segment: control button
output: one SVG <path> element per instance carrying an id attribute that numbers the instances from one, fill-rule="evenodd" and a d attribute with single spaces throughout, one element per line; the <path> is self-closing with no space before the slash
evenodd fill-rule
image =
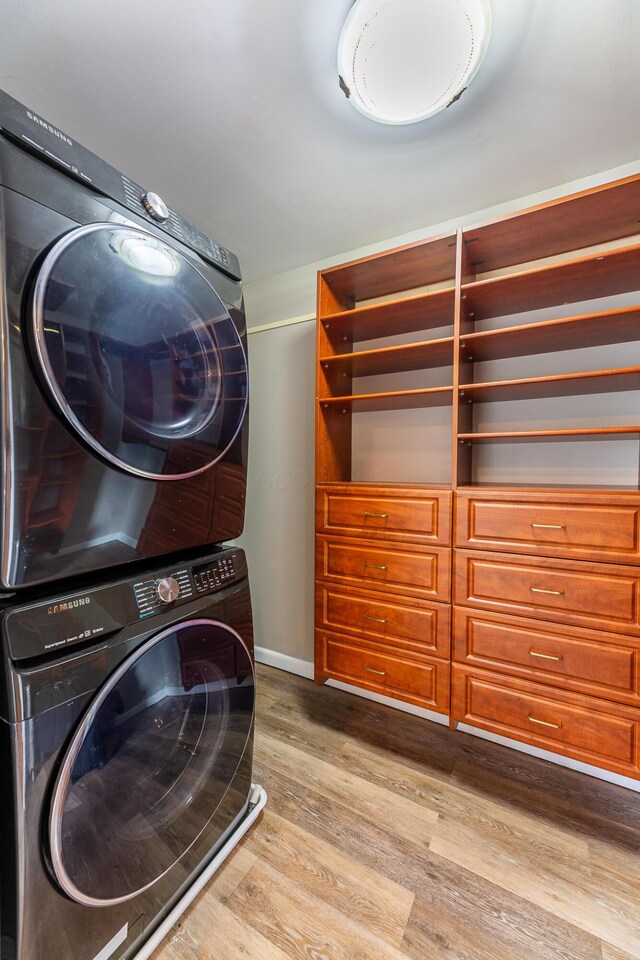
<path id="1" fill-rule="evenodd" d="M 141 197 L 141 202 L 149 214 L 156 220 L 160 222 L 164 222 L 168 220 L 170 215 L 169 209 L 162 199 L 155 192 L 146 192 Z"/>
<path id="2" fill-rule="evenodd" d="M 159 600 L 164 603 L 170 603 L 176 600 L 180 595 L 180 586 L 177 580 L 172 577 L 165 577 L 158 581 L 156 588 L 156 593 Z"/>

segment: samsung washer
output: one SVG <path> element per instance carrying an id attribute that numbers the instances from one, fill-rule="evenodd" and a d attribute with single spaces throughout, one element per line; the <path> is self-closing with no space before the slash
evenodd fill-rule
<path id="1" fill-rule="evenodd" d="M 0 960 L 120 960 L 138 955 L 248 813 L 251 786 L 254 702 L 254 672 L 251 606 L 244 553 L 235 547 L 141 573 L 137 576 L 10 607 L 1 612 L 3 686 L 0 708 Z"/>

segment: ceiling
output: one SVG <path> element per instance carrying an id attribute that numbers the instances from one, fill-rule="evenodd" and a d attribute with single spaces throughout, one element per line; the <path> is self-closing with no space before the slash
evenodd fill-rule
<path id="1" fill-rule="evenodd" d="M 146 187 L 161 194 L 171 206 L 238 254 L 247 280 L 253 280 L 628 163 L 640 158 L 640 2 L 631 0 L 492 0 L 493 30 L 484 65 L 460 101 L 440 115 L 409 127 L 380 126 L 354 111 L 337 87 L 336 44 L 351 0 L 134 0 L 112 4 L 99 0 L 2 0 L 0 7 L 0 86 Z"/>

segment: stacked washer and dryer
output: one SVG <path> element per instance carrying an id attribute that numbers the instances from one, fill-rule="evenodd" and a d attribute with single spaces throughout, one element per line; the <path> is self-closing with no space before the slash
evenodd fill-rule
<path id="1" fill-rule="evenodd" d="M 0 960 L 120 960 L 147 955 L 263 806 L 265 791 L 252 785 L 254 678 L 252 619 L 246 563 L 242 549 L 219 546 L 242 532 L 246 483 L 247 431 L 246 335 L 240 270 L 235 256 L 33 111 L 0 92 L 0 471 Z"/>

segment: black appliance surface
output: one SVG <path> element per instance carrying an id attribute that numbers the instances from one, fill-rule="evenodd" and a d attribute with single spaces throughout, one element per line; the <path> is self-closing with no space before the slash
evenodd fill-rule
<path id="1" fill-rule="evenodd" d="M 10 591 L 124 563 L 234 539 L 243 529 L 246 480 L 248 378 L 242 286 L 236 258 L 141 188 L 16 101 L 0 92 L 0 336 L 2 477 L 0 587 Z"/>
<path id="2" fill-rule="evenodd" d="M 253 631 L 246 561 L 240 548 L 218 549 L 195 560 L 140 572 L 137 576 L 1 610 L 2 692 L 0 703 L 0 956 L 0 960 L 50 960 L 51 956 L 87 960 L 124 960 L 131 957 L 160 924 L 246 812 L 251 785 L 254 701 Z"/>

